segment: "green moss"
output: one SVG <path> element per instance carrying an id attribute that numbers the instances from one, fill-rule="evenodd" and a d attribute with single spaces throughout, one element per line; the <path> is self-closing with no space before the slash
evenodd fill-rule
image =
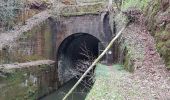
<path id="1" fill-rule="evenodd" d="M 89 94 L 88 95 L 85 100 L 110 100 L 114 98 L 114 99 L 119 100 L 123 100 L 123 98 L 119 92 L 116 90 L 118 90 L 115 82 L 119 81 L 116 79 L 121 77 L 120 73 L 125 73 L 119 70 L 116 70 L 120 68 L 117 68 L 121 66 L 108 66 L 110 67 L 100 64 L 99 63 L 96 67 L 95 71 L 96 75 L 96 80 L 94 84 L 92 89 L 91 89 Z M 118 77 L 112 76 L 112 73 L 115 73 L 120 72 L 116 75 L 118 75 Z M 111 70 L 112 69 L 114 70 Z"/>
<path id="2" fill-rule="evenodd" d="M 24 59 L 27 61 L 33 61 L 46 59 L 44 57 L 37 55 L 27 55 L 29 56 L 24 56 Z"/>
<path id="3" fill-rule="evenodd" d="M 33 100 L 37 99 L 37 97 L 41 96 L 50 91 L 48 87 L 48 83 L 47 81 L 46 86 L 42 86 L 43 83 L 40 84 L 39 82 L 43 82 L 40 77 L 46 77 L 47 74 L 44 76 L 43 75 L 44 72 L 49 71 L 52 73 L 48 74 L 49 76 L 50 77 L 54 77 L 50 75 L 52 75 L 53 71 L 49 65 L 42 65 L 38 66 L 30 67 L 29 68 L 13 69 L 13 71 L 7 74 L 6 73 L 6 77 L 0 77 L 0 84 L 1 86 L 2 82 L 6 85 L 2 87 L 0 87 L 0 96 L 1 100 Z M 32 78 L 29 76 L 32 75 L 35 77 L 39 78 L 36 84 L 34 84 Z M 41 91 L 43 88 L 44 92 L 42 94 Z M 27 85 L 25 85 L 26 83 L 27 80 Z"/>
<path id="4" fill-rule="evenodd" d="M 124 59 L 124 65 L 125 69 L 129 71 L 129 72 L 133 72 L 134 71 L 133 62 L 131 60 L 131 54 L 127 52 Z"/>
<path id="5" fill-rule="evenodd" d="M 11 61 L 13 62 L 17 62 L 21 63 L 30 61 L 41 60 L 46 59 L 42 56 L 36 55 L 24 55 L 18 52 L 13 53 L 9 54 L 11 55 Z"/>
<path id="6" fill-rule="evenodd" d="M 16 72 L 8 74 L 6 78 L 5 77 L 5 81 L 6 85 L 4 87 L 0 88 L 0 89 L 4 91 L 0 91 L 0 96 L 1 100 L 23 100 L 23 98 L 27 98 L 27 100 L 31 100 L 36 99 L 34 95 L 36 94 L 37 87 L 32 85 L 31 81 L 28 81 L 28 86 L 26 87 L 22 86 L 22 84 L 27 78 L 28 80 L 28 76 L 25 76 L 25 72 L 17 71 Z M 34 91 L 33 93 L 29 91 Z"/>
<path id="7" fill-rule="evenodd" d="M 170 50 L 170 39 L 169 41 L 170 37 L 170 33 L 166 31 L 158 31 L 160 32 L 156 32 L 155 39 L 156 37 L 156 44 L 157 42 L 156 46 L 158 51 L 165 61 L 166 66 L 169 66 L 170 64 L 170 52 L 169 54 Z"/>
<path id="8" fill-rule="evenodd" d="M 33 35 L 31 31 L 27 31 L 29 32 L 25 32 L 21 35 L 24 35 L 21 37 L 27 39 L 32 38 L 32 34 Z"/>
<path id="9" fill-rule="evenodd" d="M 152 10 L 151 10 L 151 14 L 150 14 L 151 16 L 155 16 L 159 10 L 160 8 L 160 3 L 159 3 L 159 0 L 155 0 L 152 6 L 151 6 L 150 7 Z M 148 7 L 149 7 L 149 6 Z"/>
<path id="10" fill-rule="evenodd" d="M 169 70 L 170 68 L 170 62 L 168 62 L 167 67 Z"/>
<path id="11" fill-rule="evenodd" d="M 100 12 L 100 10 L 101 12 L 104 7 L 104 4 L 102 3 L 98 3 L 96 4 L 90 5 L 76 6 L 68 6 L 63 8 L 61 12 L 62 17 L 63 16 L 67 16 L 65 17 L 70 16 L 85 15 L 86 14 L 99 14 Z"/>
<path id="12" fill-rule="evenodd" d="M 160 49 L 166 44 L 163 42 L 159 42 L 159 44 L 158 42 L 156 46 L 158 51 L 160 52 Z"/>
<path id="13" fill-rule="evenodd" d="M 170 53 L 170 48 L 168 48 L 166 47 L 164 42 L 161 42 L 157 44 L 157 47 L 159 54 L 160 52 L 161 58 L 162 56 L 165 61 L 165 63 L 168 67 L 170 63 L 170 55 L 169 51 Z M 161 47 L 158 47 L 159 46 Z"/>
<path id="14" fill-rule="evenodd" d="M 150 29 L 151 35 L 153 35 L 154 37 L 157 26 L 156 28 L 156 22 L 155 24 L 156 20 L 155 17 L 158 12 L 159 12 L 160 6 L 159 0 L 155 0 L 151 2 L 154 2 L 152 3 L 154 4 L 150 5 L 147 6 L 145 11 L 144 12 L 145 16 L 147 17 L 148 25 L 147 26 L 149 31 Z"/>
<path id="15" fill-rule="evenodd" d="M 165 30 L 156 32 L 155 37 L 156 37 L 156 41 L 159 42 L 160 41 L 164 42 L 170 39 L 170 33 L 167 31 L 163 31 Z"/>
<path id="16" fill-rule="evenodd" d="M 123 100 L 128 99 L 125 97 L 139 97 L 141 92 L 136 84 L 132 84 L 135 82 L 131 82 L 131 89 L 127 90 L 129 91 L 124 92 L 122 86 L 124 86 L 126 83 L 127 76 L 130 74 L 126 71 L 122 69 L 122 65 L 105 66 L 105 65 L 98 64 L 96 67 L 95 71 L 96 73 L 95 82 L 93 86 L 88 95 L 87 95 L 85 100 Z M 128 82 L 129 84 L 129 81 Z"/>
<path id="17" fill-rule="evenodd" d="M 124 0 L 122 6 L 121 5 L 122 10 L 126 10 L 130 8 L 137 8 L 143 11 L 147 6 L 148 4 L 148 0 Z"/>
<path id="18" fill-rule="evenodd" d="M 170 48 L 170 40 L 168 40 L 165 42 L 165 46 L 168 48 Z"/>

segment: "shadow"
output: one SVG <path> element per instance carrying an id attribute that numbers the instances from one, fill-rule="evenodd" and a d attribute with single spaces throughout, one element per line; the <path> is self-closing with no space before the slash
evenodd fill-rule
<path id="1" fill-rule="evenodd" d="M 66 93 L 68 93 L 68 92 L 73 86 L 77 81 L 77 80 L 78 79 L 74 78 L 72 79 L 60 87 L 58 90 L 47 96 L 40 100 L 62 100 Z M 85 87 L 83 83 L 80 83 L 70 96 L 69 96 L 67 100 L 85 100 L 85 99 L 87 95 L 91 89 L 92 86 L 87 88 L 88 87 Z"/>

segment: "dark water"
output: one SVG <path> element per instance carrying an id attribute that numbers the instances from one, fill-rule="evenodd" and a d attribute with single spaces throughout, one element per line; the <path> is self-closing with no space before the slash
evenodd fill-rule
<path id="1" fill-rule="evenodd" d="M 40 100 L 63 100 L 61 99 L 65 96 L 66 92 L 67 94 L 68 92 L 73 86 L 77 81 L 77 79 L 73 79 L 71 80 L 58 89 L 57 91 L 47 96 Z M 90 90 L 90 88 L 85 87 L 83 83 L 79 84 L 78 86 L 70 96 L 69 96 L 67 100 L 85 100 L 86 95 L 87 95 Z"/>

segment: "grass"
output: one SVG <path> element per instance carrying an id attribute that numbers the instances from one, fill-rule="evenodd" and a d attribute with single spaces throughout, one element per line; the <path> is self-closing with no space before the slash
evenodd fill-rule
<path id="1" fill-rule="evenodd" d="M 122 4 L 122 8 L 121 6 L 122 10 L 126 10 L 132 7 L 133 8 L 137 8 L 143 11 L 147 6 L 149 1 L 147 0 L 124 0 Z"/>
<path id="2" fill-rule="evenodd" d="M 118 64 L 116 65 L 108 66 L 100 64 L 98 64 L 96 68 L 96 75 L 95 79 L 96 79 L 94 84 L 92 88 L 87 96 L 85 100 L 127 100 L 125 99 L 132 100 L 139 100 L 140 98 L 144 98 L 142 96 L 147 92 L 141 88 L 139 83 L 136 81 L 130 78 L 131 74 L 125 70 L 123 66 Z M 151 100 L 149 95 L 148 98 L 150 100 Z"/>
<path id="3" fill-rule="evenodd" d="M 126 73 L 129 73 L 125 71 L 121 65 L 107 66 L 100 64 L 98 64 L 96 68 L 96 80 L 92 89 L 86 98 L 86 100 L 123 100 L 123 98 L 119 92 L 118 91 L 117 85 L 116 85 L 118 80 L 119 80 L 120 77 Z M 117 74 L 117 76 L 112 76 L 112 72 L 111 69 L 113 69 L 113 72 Z"/>

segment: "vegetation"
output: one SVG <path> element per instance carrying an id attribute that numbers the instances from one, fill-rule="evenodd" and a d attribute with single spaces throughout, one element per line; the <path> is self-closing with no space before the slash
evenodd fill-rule
<path id="1" fill-rule="evenodd" d="M 123 9 L 121 10 L 127 10 L 129 8 L 136 8 L 142 10 L 147 7 L 149 1 L 147 0 L 123 0 L 121 8 Z"/>
<path id="2" fill-rule="evenodd" d="M 37 93 L 36 93 L 38 89 L 38 87 L 34 85 L 33 84 L 30 80 L 28 80 L 28 86 L 24 86 L 26 81 L 25 80 L 29 79 L 28 76 L 25 76 L 27 75 L 23 72 L 19 72 L 21 71 L 13 73 L 12 74 L 8 74 L 8 76 L 4 79 L 3 79 L 6 84 L 4 87 L 0 88 L 1 90 L 0 94 L 0 98 L 3 100 L 11 100 L 15 99 L 19 100 L 23 100 L 23 98 L 29 100 L 35 99 L 37 95 Z M 17 89 L 17 93 L 16 91 Z"/>
<path id="3" fill-rule="evenodd" d="M 8 30 L 12 28 L 12 27 L 15 23 L 14 19 L 15 19 L 19 12 L 23 9 L 24 5 L 24 4 L 23 0 L 1 0 L 0 3 L 0 28 L 5 27 L 5 30 Z"/>
<path id="4" fill-rule="evenodd" d="M 125 95 L 123 91 L 125 91 L 126 90 L 121 89 L 121 85 L 123 87 L 124 84 L 126 84 L 126 80 L 122 80 L 125 78 L 130 74 L 126 71 L 124 69 L 122 65 L 117 65 L 107 66 L 100 64 L 98 64 L 96 68 L 96 76 L 95 78 L 96 80 L 93 86 L 93 87 L 90 92 L 86 98 L 86 100 L 121 100 L 128 99 L 123 95 Z M 140 92 L 141 91 L 137 90 L 138 87 L 134 85 L 130 88 L 134 88 L 128 91 L 126 91 L 126 94 L 127 96 L 132 97 L 138 96 Z"/>
<path id="5" fill-rule="evenodd" d="M 160 54 L 160 55 L 164 60 L 167 67 L 169 68 L 170 64 L 169 59 L 170 61 L 170 56 L 168 52 L 170 51 L 169 46 L 170 44 L 168 40 L 169 40 L 169 36 L 170 36 L 168 27 L 169 23 L 169 13 L 170 9 L 168 3 L 169 5 L 169 2 L 165 0 L 156 0 L 152 1 L 146 0 L 124 0 L 121 7 L 123 11 L 124 10 L 128 10 L 137 9 L 141 11 L 143 15 L 140 15 L 145 18 L 145 21 L 143 21 L 147 27 L 146 27 L 150 32 L 151 35 L 154 36 L 154 37 L 156 41 L 156 45 L 157 49 Z"/>
<path id="6" fill-rule="evenodd" d="M 47 81 L 46 77 L 47 78 L 52 80 L 53 78 L 52 79 L 54 72 L 54 66 L 43 64 L 44 65 L 39 65 L 26 68 L 14 69 L 6 69 L 2 71 L 1 74 L 0 79 L 0 96 L 1 100 L 34 100 L 46 94 L 47 94 L 52 91 L 53 87 L 52 87 L 54 83 L 50 84 L 51 82 L 52 81 Z M 2 73 L 3 71 L 4 75 L 2 75 Z M 48 72 L 50 73 L 47 73 Z"/>
<path id="7" fill-rule="evenodd" d="M 159 57 L 161 56 L 164 60 L 167 67 L 170 68 L 170 6 L 170 2 L 165 2 L 168 0 L 115 0 L 118 10 L 113 11 L 111 2 L 111 6 L 105 7 L 106 5 L 103 1 L 105 2 L 109 0 L 65 0 L 62 6 L 60 0 L 55 0 L 54 4 L 53 9 L 54 16 L 57 16 L 57 23 L 60 19 L 61 15 L 64 17 L 77 16 L 89 14 L 100 14 L 106 11 L 109 11 L 109 19 L 111 28 L 115 27 L 115 32 L 120 30 L 127 22 L 127 18 L 128 19 L 135 17 L 141 21 L 130 24 L 125 29 L 128 34 L 122 38 L 123 43 L 117 46 L 123 46 L 118 48 L 122 53 L 123 65 L 105 66 L 97 63 L 96 72 L 96 80 L 92 89 L 90 93 L 87 97 L 86 100 L 93 99 L 97 100 L 106 99 L 110 100 L 114 99 L 118 100 L 129 99 L 124 96 L 140 99 L 143 97 L 142 95 L 146 94 L 145 96 L 149 99 L 157 98 L 155 96 L 162 96 L 161 93 L 158 95 L 150 92 L 164 92 L 164 89 L 167 90 L 169 85 L 168 83 L 170 79 L 168 75 L 166 75 L 169 71 L 161 66 L 165 66 L 161 61 Z M 50 26 L 54 26 L 53 23 L 49 25 L 49 30 L 44 30 L 45 26 L 39 29 L 35 27 L 33 31 L 22 33 L 18 39 L 16 45 L 24 50 L 20 53 L 18 49 L 10 48 L 13 52 L 8 51 L 9 48 L 5 48 L 0 51 L 0 63 L 21 62 L 33 61 L 43 59 L 48 59 L 47 57 L 43 57 L 39 55 L 47 56 L 53 54 L 53 50 L 58 49 L 52 43 L 56 40 L 52 38 L 56 31 L 61 31 L 58 29 L 53 31 L 53 27 L 51 32 Z M 32 68 L 36 71 L 34 73 L 32 69 L 25 72 L 19 70 L 6 76 L 1 71 L 4 71 L 3 66 L 0 73 L 0 98 L 3 100 L 10 100 L 14 99 L 21 100 L 25 99 L 30 100 L 36 99 L 37 95 L 49 92 L 52 87 L 50 89 L 46 89 L 46 83 L 41 83 L 41 85 L 44 84 L 41 90 L 37 84 L 35 86 L 30 78 L 33 73 L 37 75 L 42 72 L 47 76 L 43 78 L 39 75 L 40 78 L 45 79 L 46 77 L 50 77 L 49 81 L 54 83 L 54 81 L 47 73 L 51 72 L 45 69 L 50 67 L 45 65 L 41 65 L 40 64 L 41 68 Z M 17 24 L 16 18 L 22 14 L 27 6 L 25 0 L 0 0 L 0 32 L 10 30 Z M 83 77 L 87 77 L 87 73 L 92 69 L 103 55 L 98 57 L 92 65 L 93 58 L 90 62 L 85 62 L 84 60 L 80 61 L 77 60 L 75 72 L 79 72 L 74 75 L 81 79 L 72 89 L 71 91 L 79 84 Z M 34 49 L 34 44 L 36 47 L 37 43 L 42 50 L 43 47 L 42 54 L 37 55 L 33 53 L 32 54 L 27 52 L 27 49 Z M 35 2 L 30 6 L 33 8 L 41 8 L 39 4 L 37 4 L 36 0 L 29 0 Z M 28 43 L 22 47 L 20 46 L 19 42 L 24 42 Z M 62 23 L 58 23 L 67 30 L 64 31 L 69 31 Z M 27 40 L 31 40 L 32 46 L 28 47 L 29 43 Z M 44 41 L 39 41 L 36 37 L 43 37 L 42 40 Z M 76 5 L 77 2 L 86 4 L 80 5 Z M 155 44 L 151 36 L 152 35 L 156 42 Z M 131 74 L 124 69 L 135 73 Z M 19 38 L 23 36 L 24 34 L 25 38 Z M 158 51 L 154 50 L 156 45 L 157 50 Z M 51 37 L 50 33 L 54 33 Z M 149 93 L 152 95 L 148 95 L 145 93 Z M 48 0 L 41 0 L 45 2 Z M 58 40 L 60 37 L 56 36 Z M 87 70 L 87 71 L 84 75 L 83 73 Z M 109 46 L 110 48 L 113 41 Z M 159 52 L 160 56 L 156 53 Z M 70 92 L 65 96 L 67 97 Z M 122 10 L 124 12 L 118 12 Z M 126 16 L 126 10 L 128 14 Z M 53 18 L 49 18 L 50 21 Z M 133 32 L 135 34 L 129 34 Z M 149 36 L 148 33 L 152 33 Z M 38 47 L 37 51 L 40 51 Z M 73 1 L 74 3 L 69 3 Z M 144 25 L 139 25 L 142 23 Z M 27 55 L 22 55 L 25 53 Z M 24 48 L 27 46 L 28 48 Z M 87 4 L 92 3 L 89 5 Z M 110 11 L 112 14 L 111 16 Z"/>
<path id="8" fill-rule="evenodd" d="M 147 28 L 150 32 L 153 37 L 154 35 L 154 37 L 156 41 L 156 46 L 158 51 L 160 55 L 164 60 L 167 67 L 170 68 L 170 54 L 169 56 L 170 49 L 169 45 L 170 45 L 169 39 L 170 33 L 168 27 L 169 23 L 170 7 L 168 5 L 168 1 L 164 0 L 155 0 L 149 3 L 151 4 L 146 8 L 148 9 L 144 12 L 145 14 L 146 19 L 147 17 L 147 24 L 146 22 Z"/>

